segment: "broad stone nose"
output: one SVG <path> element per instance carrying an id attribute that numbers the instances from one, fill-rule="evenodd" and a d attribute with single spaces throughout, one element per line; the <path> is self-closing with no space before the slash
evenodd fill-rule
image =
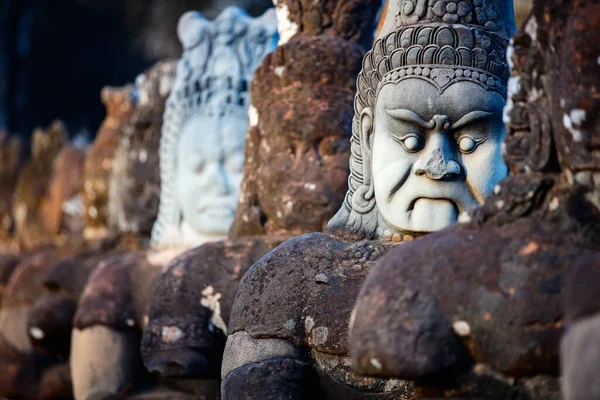
<path id="1" fill-rule="evenodd" d="M 461 172 L 461 166 L 454 160 L 449 157 L 449 151 L 446 150 L 447 146 L 443 143 L 437 143 L 434 149 L 426 154 L 425 161 L 422 159 L 417 160 L 414 165 L 414 173 L 417 175 L 425 175 L 431 179 L 436 180 L 452 180 L 459 176 Z M 444 142 L 445 139 L 440 139 Z"/>

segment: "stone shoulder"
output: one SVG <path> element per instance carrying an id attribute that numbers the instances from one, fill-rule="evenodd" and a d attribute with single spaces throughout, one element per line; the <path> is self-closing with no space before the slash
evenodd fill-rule
<path id="1" fill-rule="evenodd" d="M 263 257 L 253 265 L 243 279 L 234 304 L 230 321 L 230 332 L 245 331 L 256 338 L 279 338 L 288 340 L 300 347 L 310 347 L 324 352 L 347 355 L 346 341 L 348 322 L 355 299 L 367 273 L 376 260 L 394 245 L 378 241 L 349 242 L 325 233 L 311 233 L 287 241 Z"/>
<path id="2" fill-rule="evenodd" d="M 136 315 L 132 300 L 132 282 L 131 271 L 139 258 L 136 254 L 129 254 L 122 256 L 114 256 L 101 261 L 91 275 L 80 298 L 74 320 L 74 328 L 83 329 L 96 325 L 103 325 L 113 329 L 132 329 L 136 324 Z"/>

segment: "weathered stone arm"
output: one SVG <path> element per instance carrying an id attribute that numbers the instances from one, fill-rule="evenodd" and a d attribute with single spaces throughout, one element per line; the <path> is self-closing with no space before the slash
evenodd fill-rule
<path id="1" fill-rule="evenodd" d="M 135 383 L 143 381 L 145 371 L 142 367 L 139 351 L 140 329 L 140 316 L 135 307 L 136 299 L 141 296 L 140 288 L 132 282 L 132 275 L 140 283 L 145 282 L 151 273 L 147 270 L 150 266 L 143 257 L 133 253 L 125 256 L 117 256 L 101 262 L 89 279 L 79 302 L 73 325 L 71 348 L 71 368 L 75 399 L 80 400 L 100 399 L 111 395 L 115 396 L 127 388 L 134 389 Z"/>
<path id="2" fill-rule="evenodd" d="M 72 354 L 70 363 L 73 385 L 74 397 L 78 400 L 89 400 L 109 398 L 118 394 L 131 382 L 135 380 L 136 368 L 139 362 L 136 358 L 136 349 L 139 343 L 139 336 L 132 332 L 122 332 L 100 325 L 81 329 L 74 329 L 72 333 Z"/>
<path id="3" fill-rule="evenodd" d="M 225 400 L 258 399 L 315 399 L 318 378 L 314 369 L 303 357 L 301 350 L 290 342 L 280 339 L 255 339 L 245 332 L 237 332 L 229 337 L 225 350 L 225 355 L 222 370 L 221 398 Z"/>

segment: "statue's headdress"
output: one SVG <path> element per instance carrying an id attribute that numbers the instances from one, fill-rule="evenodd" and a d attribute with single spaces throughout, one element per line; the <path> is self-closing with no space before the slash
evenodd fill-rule
<path id="1" fill-rule="evenodd" d="M 277 40 L 276 20 L 274 10 L 268 10 L 263 16 L 253 19 L 242 10 L 236 7 L 227 7 L 213 22 L 206 20 L 199 12 L 189 11 L 181 17 L 178 26 L 178 35 L 184 49 L 182 57 L 179 61 L 174 85 L 167 101 L 164 116 L 160 148 L 161 194 L 158 218 L 153 228 L 152 242 L 155 247 L 176 244 L 180 240 L 177 236 L 182 216 L 175 192 L 177 145 L 182 129 L 187 122 L 198 116 L 232 118 L 246 121 L 249 104 L 249 83 L 262 57 L 275 47 Z"/>
<path id="2" fill-rule="evenodd" d="M 506 85 L 510 74 L 505 54 L 509 39 L 517 31 L 512 0 L 390 0 L 383 27 L 372 49 L 363 59 L 363 68 L 357 79 L 357 90 L 351 147 L 349 189 L 344 204 L 328 225 L 330 231 L 359 238 L 372 238 L 377 236 L 377 209 L 371 177 L 370 155 L 366 145 L 369 139 L 361 131 L 358 120 L 365 109 L 374 109 L 379 90 L 386 85 L 413 78 L 425 80 L 435 85 L 442 92 L 455 82 L 466 81 L 477 83 L 487 90 L 495 91 L 506 97 Z"/>

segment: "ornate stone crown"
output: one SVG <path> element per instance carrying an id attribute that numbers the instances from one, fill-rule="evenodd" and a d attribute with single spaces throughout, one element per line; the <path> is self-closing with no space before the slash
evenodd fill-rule
<path id="1" fill-rule="evenodd" d="M 372 215 L 378 212 L 373 193 L 370 172 L 370 156 L 364 156 L 369 150 L 363 148 L 366 141 L 360 130 L 359 117 L 365 108 L 374 108 L 379 91 L 386 85 L 411 78 L 426 80 L 438 87 L 441 93 L 455 82 L 468 81 L 480 85 L 487 90 L 498 92 L 506 98 L 506 87 L 509 75 L 509 68 L 505 54 L 509 39 L 516 31 L 516 25 L 512 0 L 390 0 L 384 24 L 372 49 L 364 57 L 362 70 L 357 79 L 357 89 L 351 146 L 349 189 L 344 204 L 329 224 L 330 231 L 362 238 L 376 237 L 377 218 Z"/>

